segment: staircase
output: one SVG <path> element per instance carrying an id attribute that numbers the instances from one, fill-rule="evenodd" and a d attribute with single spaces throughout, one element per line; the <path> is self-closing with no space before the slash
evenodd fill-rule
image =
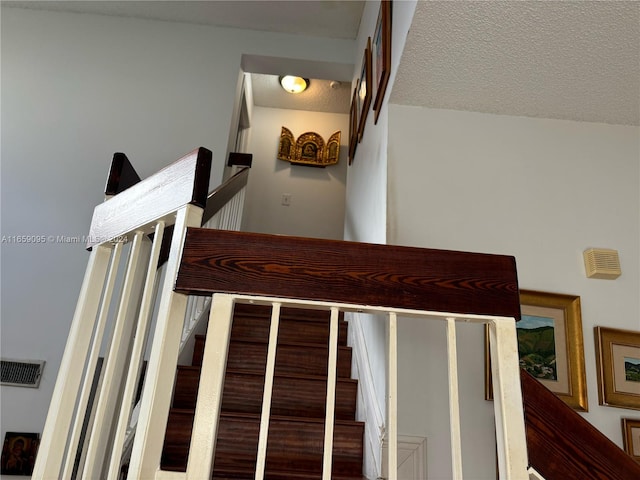
<path id="1" fill-rule="evenodd" d="M 387 326 L 386 373 L 385 459 L 391 480 L 397 479 L 398 335 L 399 316 L 446 323 L 451 427 L 451 453 L 455 479 L 463 476 L 456 360 L 456 322 L 482 323 L 489 326 L 500 471 L 504 478 L 525 478 L 527 454 L 517 356 L 515 322 L 520 316 L 515 258 L 506 256 L 235 232 L 226 227 L 229 212 L 240 209 L 247 174 L 240 172 L 208 195 L 212 153 L 200 147 L 142 182 L 116 159 L 113 196 L 96 207 L 89 231 L 89 258 L 32 477 L 38 479 L 77 478 L 114 478 L 174 480 L 202 479 L 363 480 L 363 424 L 355 421 L 356 382 L 351 379 L 351 351 L 345 343 L 347 327 L 340 312 L 380 316 Z M 177 367 L 185 324 L 191 329 L 192 295 L 211 299 L 206 345 L 199 339 L 190 367 Z M 93 393 L 96 360 L 105 341 L 110 345 L 98 389 Z M 150 348 L 142 395 L 134 413 L 133 404 L 149 335 Z M 200 228 L 209 218 L 221 220 L 215 228 Z M 163 276 L 157 277 L 158 265 L 166 259 Z M 151 330 L 151 312 L 158 312 Z"/>
<path id="2" fill-rule="evenodd" d="M 322 469 L 329 333 L 329 311 L 282 308 L 280 321 L 266 462 L 265 478 L 301 480 L 322 478 Z M 236 303 L 228 355 L 213 473 L 213 479 L 255 479 L 255 472 L 271 311 L 270 307 Z M 357 381 L 351 378 L 351 349 L 346 345 L 347 323 L 340 318 L 332 479 L 352 479 L 362 478 L 364 424 L 355 420 Z M 161 470 L 186 471 L 205 337 L 198 336 L 191 366 L 178 366 L 175 386 L 161 460 Z"/>

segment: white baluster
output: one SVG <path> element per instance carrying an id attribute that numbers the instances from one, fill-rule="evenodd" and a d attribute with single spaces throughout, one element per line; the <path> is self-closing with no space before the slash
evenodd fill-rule
<path id="1" fill-rule="evenodd" d="M 104 369 L 104 373 L 95 413 L 95 424 L 101 427 L 93 431 L 87 449 L 87 455 L 83 472 L 82 478 L 88 480 L 99 478 L 102 474 L 107 450 L 110 450 L 108 443 L 112 430 L 118 399 L 124 383 L 124 371 L 127 361 L 139 298 L 139 291 L 143 278 L 144 266 L 147 262 L 148 242 L 145 235 L 142 231 L 137 231 L 134 236 L 129 256 L 113 330 L 111 342 Z"/>
<path id="2" fill-rule="evenodd" d="M 280 314 L 280 303 L 273 303 L 272 308 L 271 322 L 265 374 L 265 382 L 264 386 L 261 417 L 256 469 L 255 480 L 263 480 L 265 472 L 267 444 L 273 385 L 274 380 L 276 353 Z"/>
<path id="3" fill-rule="evenodd" d="M 397 421 L 398 410 L 397 399 L 398 369 L 397 336 L 397 317 L 395 312 L 390 312 L 389 317 L 388 340 L 388 371 L 387 420 L 388 468 L 388 480 L 397 480 L 398 461 L 397 454 L 397 436 L 398 432 Z"/>
<path id="4" fill-rule="evenodd" d="M 215 453 L 215 445 L 221 407 L 228 347 L 231 333 L 233 312 L 233 297 L 225 294 L 215 294 L 213 297 L 204 352 L 190 447 L 187 465 L 187 477 L 194 480 L 211 478 Z"/>
<path id="5" fill-rule="evenodd" d="M 327 381 L 327 388 L 325 422 L 323 469 L 322 480 L 331 480 L 332 466 L 334 423 L 337 368 L 339 314 L 339 309 L 333 306 L 331 309 L 328 364 Z"/>
<path id="6" fill-rule="evenodd" d="M 119 478 L 122 454 L 134 400 L 142 365 L 144 351 L 146 344 L 152 309 L 158 270 L 157 266 L 164 234 L 165 222 L 161 221 L 156 224 L 153 241 L 140 308 L 138 319 L 124 393 L 118 418 L 118 422 L 112 448 L 107 478 L 114 479 Z"/>
<path id="7" fill-rule="evenodd" d="M 456 332 L 455 318 L 447 318 L 447 333 L 448 367 L 449 391 L 450 421 L 451 442 L 452 464 L 452 479 L 463 479 L 462 464 L 462 453 L 461 442 L 460 419 L 459 397 L 458 384 Z"/>
<path id="8" fill-rule="evenodd" d="M 495 318 L 488 322 L 489 326 L 489 338 L 494 396 L 494 407 L 496 423 L 496 433 L 498 460 L 498 466 L 501 478 L 521 478 L 526 471 L 528 466 L 524 417 L 520 379 L 520 373 L 516 327 L 514 318 Z"/>

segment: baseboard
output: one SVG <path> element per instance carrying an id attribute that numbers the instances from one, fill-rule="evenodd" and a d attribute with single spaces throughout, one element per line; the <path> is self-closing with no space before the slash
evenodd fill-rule
<path id="1" fill-rule="evenodd" d="M 382 410 L 377 400 L 371 366 L 368 357 L 366 343 L 362 325 L 358 315 L 347 312 L 344 317 L 349 321 L 349 336 L 348 343 L 352 348 L 352 376 L 358 380 L 358 391 L 356 415 L 358 421 L 365 422 L 365 437 L 363 474 L 370 479 L 376 479 L 381 476 L 382 456 L 382 440 L 384 436 L 385 422 Z"/>

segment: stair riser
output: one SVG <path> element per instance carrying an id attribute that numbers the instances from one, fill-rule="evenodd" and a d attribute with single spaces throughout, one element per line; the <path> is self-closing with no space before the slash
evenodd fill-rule
<path id="1" fill-rule="evenodd" d="M 285 343 L 296 342 L 301 343 L 315 343 L 326 346 L 329 335 L 329 321 L 303 321 L 285 318 L 280 320 L 278 330 L 278 343 Z M 232 340 L 239 340 L 265 342 L 268 341 L 270 327 L 270 319 L 246 316 L 236 317 L 234 319 L 232 329 Z M 339 324 L 339 345 L 346 345 L 348 324 L 342 320 Z"/>
<path id="2" fill-rule="evenodd" d="M 326 379 L 317 379 L 275 376 L 274 380 L 271 410 L 272 415 L 324 418 L 326 397 Z M 228 372 L 225 377 L 222 410 L 226 412 L 251 413 L 261 413 L 264 382 L 264 376 L 250 373 Z M 177 375 L 173 408 L 194 409 L 196 401 L 200 371 L 195 368 L 181 368 Z M 357 385 L 355 381 L 343 379 L 338 381 L 336 387 L 336 418 L 342 420 L 355 420 L 355 412 Z"/>
<path id="3" fill-rule="evenodd" d="M 326 376 L 328 360 L 328 347 L 307 345 L 299 346 L 283 344 L 278 346 L 276 358 L 276 374 L 293 374 Z M 234 342 L 230 342 L 227 365 L 227 369 L 240 370 L 264 371 L 266 363 L 267 344 L 247 342 Z M 339 347 L 338 356 L 338 377 L 347 378 L 351 377 L 351 347 Z M 194 354 L 194 366 L 201 366 L 201 357 L 199 363 L 195 363 L 197 359 Z"/>
<path id="4" fill-rule="evenodd" d="M 300 422 L 284 419 L 272 418 L 270 422 L 267 455 L 267 470 L 282 470 L 300 472 L 318 473 L 322 471 L 322 449 L 324 438 L 324 422 Z M 237 417 L 222 415 L 220 420 L 214 468 L 245 470 L 255 470 L 259 425 L 259 418 Z M 334 435 L 333 470 L 337 474 L 348 474 L 361 475 L 362 461 L 362 440 L 365 426 L 360 423 L 347 423 L 336 422 Z M 171 412 L 167 436 L 170 441 L 165 441 L 162 464 L 186 467 L 189 440 L 193 421 L 193 415 L 185 412 Z"/>

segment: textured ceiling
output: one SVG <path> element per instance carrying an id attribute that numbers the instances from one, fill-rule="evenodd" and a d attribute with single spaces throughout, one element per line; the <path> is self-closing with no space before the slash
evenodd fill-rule
<path id="1" fill-rule="evenodd" d="M 330 80 L 310 79 L 309 87 L 304 92 L 297 94 L 291 94 L 283 90 L 280 86 L 278 76 L 259 74 L 252 74 L 253 100 L 255 105 L 265 107 L 291 109 L 336 113 L 349 113 L 350 97 L 350 83 L 342 82 L 334 82 Z"/>
<path id="2" fill-rule="evenodd" d="M 29 8 L 131 17 L 248 29 L 334 38 L 355 39 L 357 35 L 364 4 L 364 1 L 335 1 L 331 0 L 263 1 L 238 0 L 234 1 L 212 0 L 188 1 L 139 1 L 135 0 L 119 1 L 3 1 L 2 4 Z"/>
<path id="3" fill-rule="evenodd" d="M 428 1 L 418 0 L 390 99 L 392 103 L 500 114 L 634 125 L 640 124 L 640 1 L 581 1 L 569 0 L 547 1 Z M 319 36 L 333 38 L 356 38 L 364 5 L 363 1 L 55 1 L 17 2 L 3 1 L 4 5 L 127 16 Z M 281 108 L 344 112 L 348 107 L 349 97 L 344 101 L 340 90 L 325 89 L 321 99 L 310 95 L 287 95 L 277 86 L 276 77 L 267 78 L 254 74 L 256 104 Z"/>
<path id="4" fill-rule="evenodd" d="M 633 125 L 640 124 L 640 2 L 593 1 L 526 1 L 466 2 L 431 1 L 418 2 L 391 97 L 392 103 L 502 114 Z"/>

